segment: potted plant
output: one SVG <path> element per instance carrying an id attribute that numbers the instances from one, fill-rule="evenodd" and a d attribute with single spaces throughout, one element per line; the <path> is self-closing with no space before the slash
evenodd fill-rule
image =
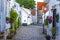
<path id="1" fill-rule="evenodd" d="M 9 23 L 10 18 L 8 17 L 6 17 L 6 22 Z"/>
<path id="2" fill-rule="evenodd" d="M 48 18 L 46 18 L 44 22 L 45 25 L 48 25 Z"/>
<path id="3" fill-rule="evenodd" d="M 13 38 L 15 30 L 14 29 L 10 29 L 10 34 Z"/>
<path id="4" fill-rule="evenodd" d="M 9 35 L 11 34 L 7 35 L 7 39 L 11 39 L 13 38 Z"/>
<path id="5" fill-rule="evenodd" d="M 51 36 L 50 38 L 50 35 L 47 35 L 45 36 L 46 40 L 50 40 Z"/>
<path id="6" fill-rule="evenodd" d="M 0 38 L 3 38 L 4 36 L 4 32 L 1 32 L 0 34 Z"/>
<path id="7" fill-rule="evenodd" d="M 52 16 L 48 16 L 48 20 L 50 24 L 52 21 Z"/>
<path id="8" fill-rule="evenodd" d="M 52 39 L 55 39 L 56 37 L 56 35 L 57 27 L 53 27 L 51 31 L 52 31 Z"/>

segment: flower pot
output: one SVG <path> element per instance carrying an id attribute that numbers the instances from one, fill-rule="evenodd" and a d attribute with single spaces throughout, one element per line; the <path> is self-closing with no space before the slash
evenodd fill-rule
<path id="1" fill-rule="evenodd" d="M 50 35 L 47 35 L 45 36 L 46 40 L 50 40 Z"/>
<path id="2" fill-rule="evenodd" d="M 56 37 L 52 37 L 53 40 L 55 40 Z"/>
<path id="3" fill-rule="evenodd" d="M 12 39 L 12 36 L 7 36 L 7 39 Z"/>
<path id="4" fill-rule="evenodd" d="M 10 33 L 10 34 L 13 38 L 14 34 L 14 33 Z"/>
<path id="5" fill-rule="evenodd" d="M 16 32 L 14 32 L 14 35 L 16 35 Z"/>
<path id="6" fill-rule="evenodd" d="M 3 38 L 5 36 L 2 34 L 0 34 L 0 38 Z"/>

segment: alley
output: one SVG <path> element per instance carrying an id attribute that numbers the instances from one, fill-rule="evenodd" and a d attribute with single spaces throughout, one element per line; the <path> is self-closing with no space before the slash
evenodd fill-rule
<path id="1" fill-rule="evenodd" d="M 18 29 L 17 32 L 16 38 L 15 36 L 13 39 L 14 40 L 45 40 L 44 35 L 42 33 L 43 29 L 42 28 L 44 27 L 36 25 L 31 25 L 29 26 L 20 26 L 22 27 Z"/>

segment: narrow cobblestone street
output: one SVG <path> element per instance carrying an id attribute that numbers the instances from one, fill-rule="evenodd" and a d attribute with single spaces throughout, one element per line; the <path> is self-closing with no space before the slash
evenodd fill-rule
<path id="1" fill-rule="evenodd" d="M 42 28 L 44 27 L 36 25 L 32 25 L 30 26 L 20 26 L 22 27 L 17 30 L 17 34 L 16 37 L 13 38 L 13 40 L 45 40 L 44 35 L 42 33 L 43 29 Z"/>

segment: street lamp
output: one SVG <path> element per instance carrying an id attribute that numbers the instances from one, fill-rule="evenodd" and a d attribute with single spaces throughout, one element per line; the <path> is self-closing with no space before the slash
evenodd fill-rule
<path id="1" fill-rule="evenodd" d="M 44 20 L 45 20 L 45 16 L 46 10 L 46 6 L 44 6 Z M 45 22 L 43 24 L 43 35 L 44 33 L 44 24 Z"/>

